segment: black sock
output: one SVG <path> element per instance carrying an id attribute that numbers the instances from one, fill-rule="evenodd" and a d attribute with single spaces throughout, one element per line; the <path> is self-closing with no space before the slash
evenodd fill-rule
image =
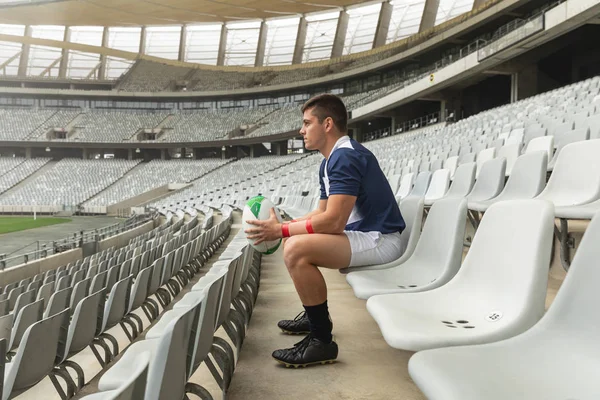
<path id="1" fill-rule="evenodd" d="M 332 340 L 332 323 L 329 316 L 327 301 L 323 302 L 325 303 L 313 306 L 304 306 L 308 318 L 310 323 L 310 331 L 312 336 L 326 343 L 330 343 Z"/>

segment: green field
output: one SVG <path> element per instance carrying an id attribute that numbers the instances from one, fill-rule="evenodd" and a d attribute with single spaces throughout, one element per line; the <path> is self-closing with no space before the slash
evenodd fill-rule
<path id="1" fill-rule="evenodd" d="M 38 217 L 36 221 L 31 217 L 0 217 L 0 234 L 2 234 L 30 229 L 47 226 L 69 222 L 72 220 L 68 218 L 42 217 Z"/>

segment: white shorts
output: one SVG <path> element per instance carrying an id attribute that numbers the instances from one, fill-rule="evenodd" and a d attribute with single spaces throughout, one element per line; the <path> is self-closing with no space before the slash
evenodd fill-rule
<path id="1" fill-rule="evenodd" d="M 401 243 L 399 232 L 387 234 L 383 234 L 380 232 L 344 231 L 349 240 L 352 253 L 349 267 L 374 265 L 387 263 L 397 259 L 403 254 L 404 250 Z"/>

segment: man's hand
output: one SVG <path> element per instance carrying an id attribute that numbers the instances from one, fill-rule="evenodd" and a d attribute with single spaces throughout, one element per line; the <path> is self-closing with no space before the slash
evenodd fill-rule
<path id="1" fill-rule="evenodd" d="M 254 226 L 253 228 L 247 229 L 244 231 L 247 235 L 247 239 L 256 239 L 255 245 L 259 244 L 265 241 L 270 241 L 282 238 L 282 233 L 281 224 L 276 215 L 274 208 L 270 208 L 270 218 L 267 220 L 247 220 L 245 222 Z"/>

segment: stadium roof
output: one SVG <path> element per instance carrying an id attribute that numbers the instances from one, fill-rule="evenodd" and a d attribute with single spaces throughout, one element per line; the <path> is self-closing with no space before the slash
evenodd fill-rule
<path id="1" fill-rule="evenodd" d="M 484 0 L 319 0 L 192 0 L 0 0 L 0 76 L 41 76 L 65 78 L 114 79 L 122 75 L 131 65 L 137 54 L 168 60 L 216 66 L 276 66 L 320 61 L 369 50 L 407 37 L 442 23 L 460 14 L 470 11 Z M 127 56 L 114 55 L 111 51 L 128 52 Z"/>
<path id="2" fill-rule="evenodd" d="M 0 23 L 31 25 L 56 25 L 79 26 L 85 25 L 100 26 L 132 26 L 221 22 L 236 20 L 263 19 L 339 9 L 343 7 L 364 3 L 364 0 L 285 0 L 82 0 L 0 0 Z"/>

